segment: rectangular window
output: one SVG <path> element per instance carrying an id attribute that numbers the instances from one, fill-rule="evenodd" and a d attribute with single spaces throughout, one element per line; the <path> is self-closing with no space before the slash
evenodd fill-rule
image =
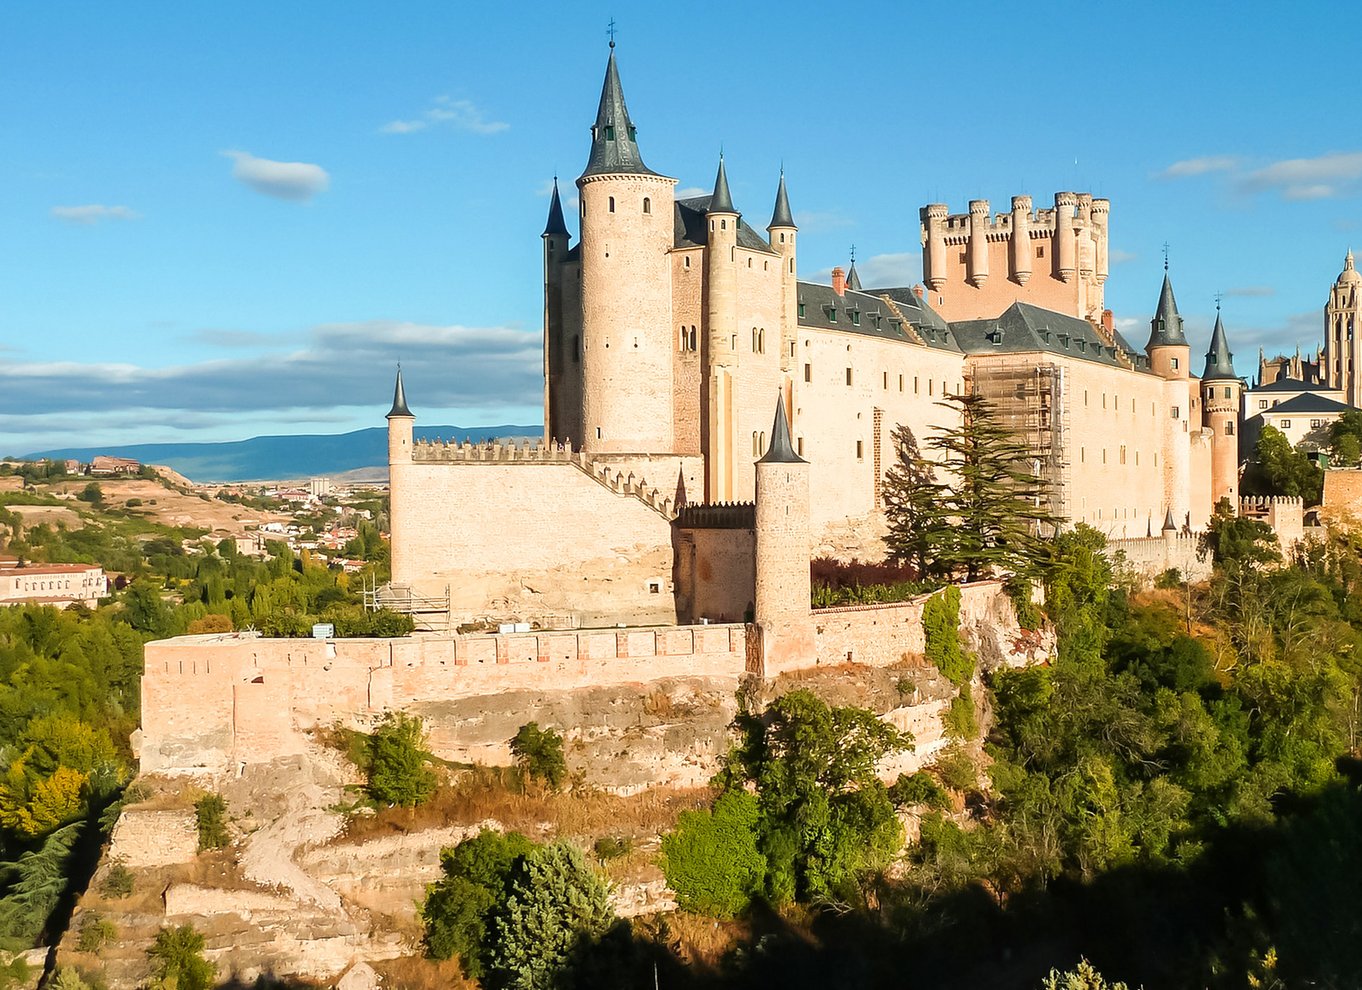
<path id="1" fill-rule="evenodd" d="M 882 388 L 887 391 L 888 385 L 888 375 L 887 371 L 882 373 Z"/>
<path id="2" fill-rule="evenodd" d="M 1174 356 L 1171 360 L 1171 370 L 1179 370 L 1179 359 Z"/>
<path id="3" fill-rule="evenodd" d="M 811 373 L 811 364 L 807 363 L 804 366 L 804 380 L 806 383 L 811 382 L 812 378 Z"/>
<path id="4" fill-rule="evenodd" d="M 1174 405 L 1171 409 L 1171 418 L 1175 420 L 1180 419 L 1180 407 Z"/>
<path id="5" fill-rule="evenodd" d="M 851 386 L 853 383 L 853 368 L 846 368 L 845 373 L 846 386 Z"/>
<path id="6" fill-rule="evenodd" d="M 802 436 L 801 437 L 796 438 L 796 451 L 797 455 L 802 457 L 804 453 L 804 445 Z"/>
<path id="7" fill-rule="evenodd" d="M 856 456 L 857 460 L 863 460 L 863 441 L 858 440 L 856 443 Z"/>
<path id="8" fill-rule="evenodd" d="M 798 303 L 798 317 L 801 319 L 805 317 L 805 303 Z"/>
<path id="9" fill-rule="evenodd" d="M 1234 424 L 1231 420 L 1231 422 L 1226 422 L 1225 427 L 1225 434 L 1229 436 L 1234 436 Z"/>
<path id="10" fill-rule="evenodd" d="M 1280 427 L 1283 431 L 1291 428 L 1291 421 L 1288 419 L 1282 419 L 1280 422 Z"/>
<path id="11" fill-rule="evenodd" d="M 1224 398 L 1228 399 L 1232 397 L 1231 394 L 1231 386 L 1224 386 Z"/>
<path id="12" fill-rule="evenodd" d="M 1268 408 L 1268 400 L 1259 400 L 1258 407 L 1260 410 L 1264 410 Z"/>
<path id="13" fill-rule="evenodd" d="M 1311 429 L 1318 429 L 1324 425 L 1324 421 L 1320 419 L 1311 419 Z"/>
<path id="14" fill-rule="evenodd" d="M 904 390 L 904 377 L 901 373 L 898 377 L 898 390 L 903 393 Z"/>

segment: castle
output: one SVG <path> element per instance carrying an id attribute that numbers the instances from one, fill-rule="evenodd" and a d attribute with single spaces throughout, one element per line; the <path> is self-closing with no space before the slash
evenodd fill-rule
<path id="1" fill-rule="evenodd" d="M 866 288 L 853 264 L 823 285 L 798 278 L 798 230 L 782 172 L 764 234 L 748 223 L 732 196 L 722 155 L 711 195 L 676 200 L 676 181 L 645 164 L 612 47 L 578 190 L 578 239 L 573 243 L 556 179 L 543 235 L 545 432 L 537 447 L 498 448 L 412 441 L 413 421 L 400 378 L 389 418 L 394 600 L 436 601 L 446 594 L 455 619 L 498 616 L 600 623 L 735 620 L 761 613 L 763 570 L 763 467 L 774 456 L 790 482 L 778 489 L 806 528 L 787 548 L 807 565 L 809 547 L 838 546 L 839 535 L 875 527 L 900 424 L 922 442 L 959 422 L 944 397 L 971 391 L 982 394 L 1029 448 L 1056 515 L 1126 541 L 1201 530 L 1219 498 L 1237 499 L 1243 381 L 1235 374 L 1225 328 L 1218 319 L 1199 379 L 1166 271 L 1143 350 L 1117 332 L 1102 297 L 1108 273 L 1108 200 L 1060 191 L 1052 208 L 1034 209 L 1030 196 L 1013 197 L 1010 212 L 993 215 L 984 199 L 955 216 L 939 203 L 922 208 L 923 285 Z"/>

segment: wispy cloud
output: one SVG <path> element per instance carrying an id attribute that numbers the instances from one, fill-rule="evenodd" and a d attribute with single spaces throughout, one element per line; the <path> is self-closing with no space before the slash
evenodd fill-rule
<path id="1" fill-rule="evenodd" d="M 284 162 L 257 157 L 247 152 L 233 150 L 222 153 L 233 161 L 232 176 L 254 190 L 268 196 L 296 202 L 306 202 L 329 187 L 330 177 L 326 170 L 316 164 L 300 162 Z"/>
<path id="2" fill-rule="evenodd" d="M 227 349 L 236 349 L 254 347 L 278 347 L 297 343 L 296 339 L 290 335 L 269 334 L 256 331 L 206 328 L 194 331 L 185 338 L 195 343 Z"/>
<path id="3" fill-rule="evenodd" d="M 1211 155 L 1182 160 L 1170 165 L 1157 174 L 1158 178 L 1168 179 L 1194 177 L 1212 173 L 1233 171 L 1239 164 L 1238 157 L 1227 155 Z"/>
<path id="4" fill-rule="evenodd" d="M 859 259 L 855 263 L 862 284 L 869 292 L 878 287 L 886 288 L 910 286 L 922 280 L 920 251 L 881 254 Z M 810 273 L 807 277 L 813 282 L 829 283 L 831 279 L 831 268 L 824 268 Z M 845 270 L 849 269 L 850 261 L 839 264 Z"/>
<path id="5" fill-rule="evenodd" d="M 1251 285 L 1227 289 L 1222 292 L 1223 297 L 1232 297 L 1263 298 L 1273 296 L 1277 293 L 1275 287 L 1263 285 Z"/>
<path id="6" fill-rule="evenodd" d="M 1249 192 L 1277 190 L 1283 198 L 1290 200 L 1306 200 L 1326 198 L 1358 191 L 1362 173 L 1362 152 L 1334 152 L 1310 158 L 1285 159 L 1255 170 L 1243 177 L 1240 184 L 1242 189 Z"/>
<path id="7" fill-rule="evenodd" d="M 1121 264 L 1130 262 L 1136 260 L 1138 255 L 1132 252 L 1116 249 L 1109 250 L 1108 260 L 1109 264 Z"/>
<path id="8" fill-rule="evenodd" d="M 417 117 L 390 121 L 379 128 L 380 133 L 393 134 L 409 134 L 442 125 L 481 135 L 489 135 L 499 133 L 509 129 L 510 125 L 503 121 L 488 120 L 481 109 L 468 99 L 457 99 L 447 96 L 439 96 Z"/>
<path id="9" fill-rule="evenodd" d="M 75 225 L 92 226 L 105 221 L 124 221 L 140 219 L 141 215 L 127 206 L 117 205 L 89 204 L 74 206 L 54 206 L 51 210 L 51 215 L 56 219 Z"/>
<path id="10" fill-rule="evenodd" d="M 696 186 L 679 187 L 675 192 L 674 197 L 677 201 L 693 198 L 710 195 L 713 189 Z"/>
<path id="11" fill-rule="evenodd" d="M 854 221 L 842 213 L 835 211 L 819 211 L 815 210 L 801 211 L 796 210 L 794 216 L 797 226 L 804 232 L 820 232 L 852 226 Z"/>

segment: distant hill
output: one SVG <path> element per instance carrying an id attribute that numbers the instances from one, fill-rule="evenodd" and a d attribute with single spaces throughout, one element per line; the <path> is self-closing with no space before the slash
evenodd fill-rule
<path id="1" fill-rule="evenodd" d="M 379 426 L 338 435 L 261 436 L 235 442 L 199 443 L 152 443 L 117 446 L 72 448 L 40 451 L 24 455 L 24 459 L 75 459 L 85 462 L 99 454 L 136 459 L 145 464 L 166 465 L 196 482 L 223 482 L 290 479 L 339 474 L 366 468 L 387 468 L 387 430 Z M 474 442 L 501 438 L 542 437 L 541 426 L 500 425 L 480 427 L 437 426 L 416 428 L 416 438 L 468 439 Z"/>

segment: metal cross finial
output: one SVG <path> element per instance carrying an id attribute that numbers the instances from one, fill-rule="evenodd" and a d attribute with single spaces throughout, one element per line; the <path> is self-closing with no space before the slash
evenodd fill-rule
<path id="1" fill-rule="evenodd" d="M 1164 259 L 1164 269 L 1167 273 L 1169 265 L 1169 243 L 1165 241 L 1162 247 Z"/>
<path id="2" fill-rule="evenodd" d="M 609 46 L 612 50 L 615 46 L 615 37 L 617 29 L 615 20 L 612 17 L 608 24 L 607 32 L 609 37 Z"/>
<path id="3" fill-rule="evenodd" d="M 1219 313 L 1221 309 L 1221 301 L 1223 297 L 1224 293 L 1219 291 L 1215 293 L 1215 301 L 1216 305 L 1217 313 Z"/>
<path id="4" fill-rule="evenodd" d="M 852 244 L 850 250 L 850 256 L 851 264 L 854 265 L 855 261 L 856 248 L 854 244 Z"/>

